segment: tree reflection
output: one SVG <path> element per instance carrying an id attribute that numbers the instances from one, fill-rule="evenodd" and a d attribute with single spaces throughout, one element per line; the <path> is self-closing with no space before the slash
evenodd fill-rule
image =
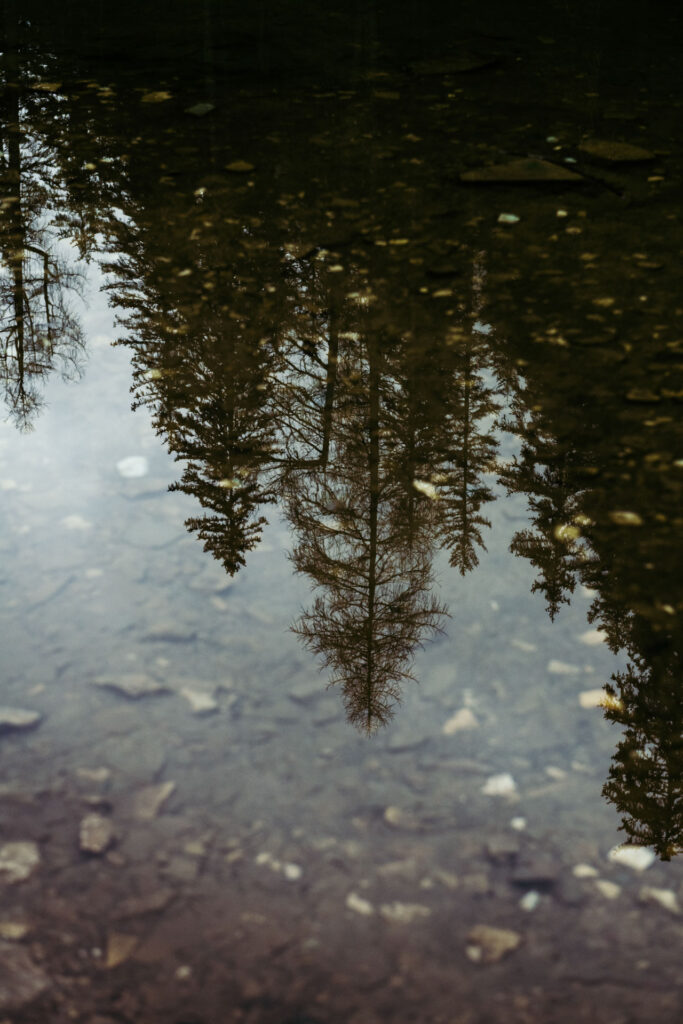
<path id="1" fill-rule="evenodd" d="M 42 383 L 57 365 L 65 378 L 78 377 L 85 340 L 79 320 L 70 303 L 71 294 L 81 295 L 83 274 L 61 245 L 54 221 L 54 211 L 60 207 L 60 188 L 54 169 L 54 156 L 35 129 L 36 123 L 50 118 L 52 105 L 49 99 L 33 94 L 25 111 L 21 96 L 25 95 L 15 54 L 8 52 L 3 55 L 2 76 L 6 84 L 0 102 L 0 205 L 2 212 L 0 223 L 0 379 L 11 418 L 23 429 L 29 429 L 42 403 Z"/>

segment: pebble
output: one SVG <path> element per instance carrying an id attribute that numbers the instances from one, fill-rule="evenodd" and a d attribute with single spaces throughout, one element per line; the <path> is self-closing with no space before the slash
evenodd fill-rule
<path id="1" fill-rule="evenodd" d="M 24 709 L 2 706 L 0 709 L 0 733 L 7 731 L 20 730 L 26 730 L 34 727 L 42 720 L 42 715 L 36 711 Z"/>
<path id="2" fill-rule="evenodd" d="M 520 908 L 527 912 L 532 912 L 536 909 L 540 902 L 541 896 L 539 892 L 535 890 L 530 890 L 520 899 L 519 904 Z"/>
<path id="3" fill-rule="evenodd" d="M 640 889 L 639 896 L 640 901 L 646 903 L 654 902 L 671 913 L 677 915 L 681 912 L 677 897 L 673 890 L 645 886 Z"/>
<path id="4" fill-rule="evenodd" d="M 608 854 L 608 860 L 613 863 L 628 867 L 639 872 L 646 870 L 653 864 L 656 859 L 656 855 L 652 849 L 648 847 L 624 844 L 613 847 Z"/>
<path id="5" fill-rule="evenodd" d="M 517 787 L 514 779 L 510 773 L 499 773 L 490 777 L 483 786 L 481 791 L 484 795 L 493 796 L 509 797 L 517 794 Z"/>
<path id="6" fill-rule="evenodd" d="M 481 183 L 515 182 L 524 183 L 552 182 L 557 181 L 579 183 L 584 180 L 581 175 L 553 163 L 536 158 L 523 158 L 510 161 L 505 164 L 481 167 L 461 174 L 459 179 L 464 182 Z"/>
<path id="7" fill-rule="evenodd" d="M 578 666 L 555 659 L 551 659 L 547 665 L 547 671 L 553 674 L 569 675 L 578 673 L 580 670 Z"/>
<path id="8" fill-rule="evenodd" d="M 185 113 L 187 113 L 197 117 L 202 117 L 209 113 L 215 109 L 215 105 L 209 102 L 199 102 L 185 109 Z"/>
<path id="9" fill-rule="evenodd" d="M 527 820 L 523 817 L 519 816 L 517 817 L 513 817 L 510 821 L 510 827 L 516 831 L 524 831 L 527 826 Z"/>
<path id="10" fill-rule="evenodd" d="M 79 847 L 82 852 L 98 855 L 102 854 L 107 850 L 114 840 L 114 829 L 111 820 L 97 813 L 85 815 L 80 824 L 79 833 Z"/>
<path id="11" fill-rule="evenodd" d="M 595 879 L 595 886 L 600 893 L 606 898 L 612 900 L 617 898 L 621 892 L 621 886 L 608 880 L 600 879 Z"/>
<path id="12" fill-rule="evenodd" d="M 607 640 L 607 635 L 605 631 L 598 629 L 588 630 L 581 634 L 579 637 L 580 642 L 589 646 L 596 646 L 605 643 Z"/>
<path id="13" fill-rule="evenodd" d="M 395 901 L 389 904 L 382 904 L 380 908 L 380 914 L 387 920 L 393 923 L 401 924 L 405 925 L 410 924 L 419 919 L 423 919 L 430 916 L 431 910 L 422 904 L 406 903 Z"/>
<path id="14" fill-rule="evenodd" d="M 139 940 L 137 936 L 116 932 L 110 932 L 107 938 L 107 947 L 105 965 L 106 969 L 112 969 L 118 966 L 127 960 L 139 944 Z"/>
<path id="15" fill-rule="evenodd" d="M 599 139 L 586 139 L 578 146 L 581 152 L 598 159 L 613 163 L 629 163 L 650 161 L 655 159 L 655 154 L 637 145 L 618 141 Z"/>
<path id="16" fill-rule="evenodd" d="M 115 464 L 119 475 L 125 478 L 139 478 L 148 474 L 149 470 L 149 464 L 147 458 L 143 456 L 129 456 L 120 460 Z"/>
<path id="17" fill-rule="evenodd" d="M 0 845 L 0 883 L 15 884 L 27 880 L 40 863 L 40 854 L 37 844 L 31 841 L 11 841 Z"/>
<path id="18" fill-rule="evenodd" d="M 578 863 L 572 870 L 572 874 L 577 878 L 594 878 L 598 876 L 599 872 L 593 866 L 583 863 Z"/>
<path id="19" fill-rule="evenodd" d="M 520 221 L 520 217 L 514 214 L 510 213 L 503 212 L 498 215 L 497 222 L 501 224 L 515 224 Z"/>
<path id="20" fill-rule="evenodd" d="M 20 941 L 26 937 L 30 930 L 29 925 L 23 921 L 7 920 L 2 920 L 0 923 L 0 939 L 10 941 Z"/>
<path id="21" fill-rule="evenodd" d="M 487 964 L 496 963 L 519 947 L 522 941 L 522 935 L 512 930 L 481 924 L 471 929 L 467 936 L 468 942 L 466 953 L 470 960 Z"/>
<path id="22" fill-rule="evenodd" d="M 441 731 L 445 735 L 453 735 L 459 732 L 478 728 L 479 724 L 478 720 L 469 708 L 462 708 L 449 718 L 444 724 Z"/>
<path id="23" fill-rule="evenodd" d="M 51 981 L 47 974 L 33 962 L 27 950 L 22 946 L 0 941 L 0 1011 L 5 1012 L 20 1011 L 46 992 L 51 987 Z"/>
<path id="24" fill-rule="evenodd" d="M 65 517 L 61 520 L 61 524 L 67 529 L 72 530 L 78 530 L 83 531 L 91 528 L 92 524 L 79 514 L 72 514 Z"/>
<path id="25" fill-rule="evenodd" d="M 214 695 L 214 691 L 201 690 L 189 687 L 184 687 L 180 690 L 180 694 L 189 702 L 193 714 L 199 716 L 211 714 L 219 710 L 219 705 Z"/>
<path id="26" fill-rule="evenodd" d="M 112 690 L 130 699 L 136 700 L 142 697 L 167 693 L 169 689 L 159 682 L 144 674 L 127 674 L 116 677 L 108 677 L 102 676 L 92 679 L 91 685 L 98 687 Z"/>
<path id="27" fill-rule="evenodd" d="M 147 786 L 137 792 L 133 797 L 132 814 L 138 820 L 152 820 L 158 815 L 164 805 L 176 788 L 175 782 L 169 781 L 161 784 Z"/>
<path id="28" fill-rule="evenodd" d="M 370 916 L 375 913 L 375 909 L 372 903 L 354 892 L 350 892 L 346 898 L 345 904 L 348 909 L 363 916 Z"/>

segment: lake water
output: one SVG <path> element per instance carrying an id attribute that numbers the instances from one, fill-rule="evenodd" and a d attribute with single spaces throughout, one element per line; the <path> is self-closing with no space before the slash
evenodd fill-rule
<path id="1" fill-rule="evenodd" d="M 499 5 L 359 7 L 206 4 L 54 10 L 4 3 L 0 122 L 0 1019 L 3 1024 L 404 1024 L 650 1024 L 681 1020 L 682 670 L 683 317 L 678 276 L 683 243 L 678 16 L 640 25 L 630 7 L 552 5 L 528 19 Z"/>

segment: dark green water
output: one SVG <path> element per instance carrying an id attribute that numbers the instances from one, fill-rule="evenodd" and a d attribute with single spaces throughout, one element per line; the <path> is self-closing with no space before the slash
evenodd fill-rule
<path id="1" fill-rule="evenodd" d="M 0 1020 L 18 1024 L 379 1024 L 386 1021 L 450 1024 L 673 1024 L 681 1019 L 682 673 L 683 356 L 680 20 L 674 11 L 643 20 L 636 6 L 545 4 L 542 13 L 493 4 L 448 6 L 181 3 L 52 8 L 4 3 L 0 68 L 0 796 Z"/>

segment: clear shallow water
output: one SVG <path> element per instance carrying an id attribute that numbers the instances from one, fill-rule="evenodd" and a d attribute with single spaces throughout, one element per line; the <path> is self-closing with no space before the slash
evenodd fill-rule
<path id="1" fill-rule="evenodd" d="M 255 80 L 232 82 L 225 56 L 202 86 L 162 59 L 142 76 L 115 55 L 93 70 L 89 49 L 24 50 L 5 64 L 5 200 L 3 208 L 4 344 L 9 420 L 0 430 L 2 703 L 42 715 L 36 727 L 3 732 L 2 843 L 34 843 L 39 861 L 24 880 L 3 871 L 1 1006 L 12 1021 L 460 1021 L 679 1020 L 680 774 L 679 630 L 680 312 L 676 307 L 680 148 L 670 130 L 665 68 L 642 107 L 646 126 L 611 116 L 637 103 L 612 76 L 576 90 L 566 52 L 543 116 L 521 115 L 548 60 L 510 40 L 473 58 L 471 38 L 445 70 L 423 39 L 418 56 L 434 63 L 406 70 L 411 44 L 395 58 L 366 46 L 340 88 L 259 67 Z M 36 412 L 16 389 L 16 251 L 22 247 L 27 309 L 42 317 L 42 255 L 49 252 L 51 306 L 68 297 L 71 312 L 25 362 L 25 378 L 46 401 Z M 579 184 L 463 184 L 458 175 L 532 153 L 586 175 Z M 650 147 L 641 163 L 593 157 L 579 146 L 593 136 Z M 643 871 L 609 858 L 624 818 L 632 841 L 658 853 Z M 61 383 L 58 354 L 81 324 L 83 379 Z M 72 290 L 74 262 L 57 235 L 79 238 L 90 258 L 83 303 Z M 81 822 L 93 812 L 101 849 L 87 851 Z M 185 112 L 196 101 L 214 105 L 199 115 Z"/>

